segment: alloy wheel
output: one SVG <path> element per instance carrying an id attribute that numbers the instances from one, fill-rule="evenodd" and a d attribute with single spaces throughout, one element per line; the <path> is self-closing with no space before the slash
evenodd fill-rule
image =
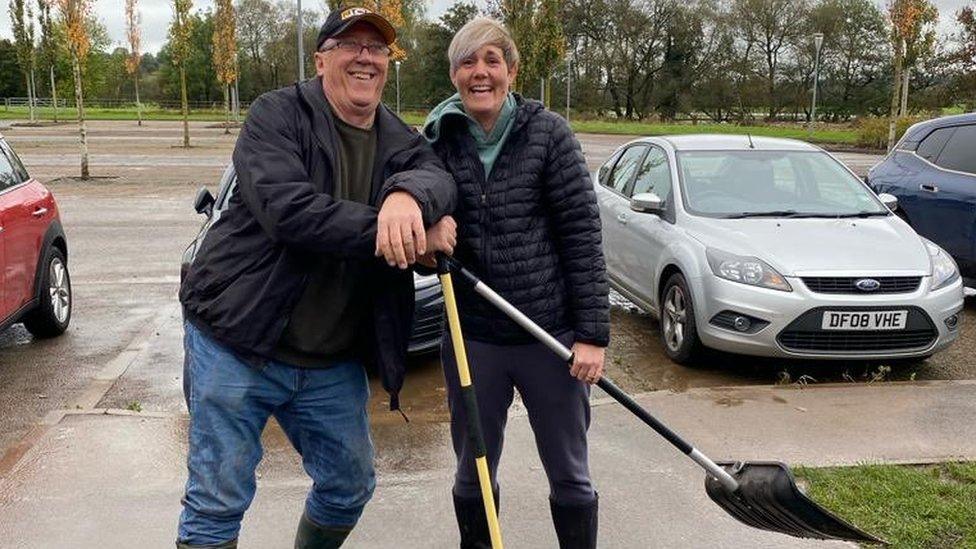
<path id="1" fill-rule="evenodd" d="M 665 337 L 665 341 L 669 349 L 673 352 L 678 352 L 681 348 L 684 341 L 684 337 L 687 320 L 686 298 L 684 292 L 681 287 L 677 285 L 673 285 L 667 291 L 664 304 L 663 327 Z"/>
<path id="2" fill-rule="evenodd" d="M 71 301 L 70 290 L 65 266 L 59 258 L 55 257 L 50 263 L 49 272 L 50 285 L 49 290 L 52 310 L 54 315 L 58 322 L 62 324 L 66 322 L 70 313 Z"/>

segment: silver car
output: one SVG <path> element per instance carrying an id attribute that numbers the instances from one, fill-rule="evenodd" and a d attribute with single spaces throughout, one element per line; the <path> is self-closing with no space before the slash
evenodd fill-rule
<path id="1" fill-rule="evenodd" d="M 689 135 L 637 139 L 618 149 L 594 176 L 604 233 L 604 247 L 611 286 L 640 307 L 661 319 L 661 336 L 668 355 L 680 364 L 692 361 L 705 348 L 758 356 L 828 359 L 923 358 L 950 345 L 958 336 L 963 290 L 957 266 L 945 251 L 921 237 L 890 211 L 898 204 L 890 195 L 876 196 L 855 174 L 823 150 L 800 141 L 743 136 Z"/>

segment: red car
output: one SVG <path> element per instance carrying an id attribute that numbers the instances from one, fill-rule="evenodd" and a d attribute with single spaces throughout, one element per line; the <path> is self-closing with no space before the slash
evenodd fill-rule
<path id="1" fill-rule="evenodd" d="M 30 177 L 18 157 L 0 134 L 0 330 L 20 321 L 36 337 L 53 337 L 63 333 L 70 323 L 72 298 L 67 262 L 67 246 L 56 203 L 52 193 L 38 181 Z"/>

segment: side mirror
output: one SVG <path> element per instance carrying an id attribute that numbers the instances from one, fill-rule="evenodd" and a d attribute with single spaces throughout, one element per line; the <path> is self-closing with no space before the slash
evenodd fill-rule
<path id="1" fill-rule="evenodd" d="M 215 201 L 214 197 L 206 187 L 202 187 L 198 191 L 194 201 L 194 208 L 197 213 L 206 215 L 209 218 L 212 214 Z"/>
<path id="2" fill-rule="evenodd" d="M 656 214 L 661 214 L 663 211 L 663 200 L 654 193 L 641 193 L 633 196 L 630 201 L 630 208 L 636 212 Z"/>
<path id="3" fill-rule="evenodd" d="M 878 197 L 882 202 L 889 210 L 894 211 L 898 208 L 898 201 L 897 197 L 887 193 L 881 193 Z"/>

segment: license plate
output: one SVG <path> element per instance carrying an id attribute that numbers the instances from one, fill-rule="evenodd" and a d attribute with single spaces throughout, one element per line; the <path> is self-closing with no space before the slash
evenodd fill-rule
<path id="1" fill-rule="evenodd" d="M 869 311 L 865 312 L 847 311 L 843 312 L 825 311 L 822 318 L 822 329 L 827 330 L 900 330 L 906 328 L 908 311 L 904 310 L 894 311 Z"/>

